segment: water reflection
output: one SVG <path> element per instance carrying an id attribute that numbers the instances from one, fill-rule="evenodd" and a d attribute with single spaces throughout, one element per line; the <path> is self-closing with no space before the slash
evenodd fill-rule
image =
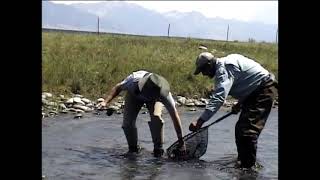
<path id="1" fill-rule="evenodd" d="M 144 158 L 143 157 L 144 152 L 143 154 L 127 156 L 123 158 L 122 162 L 120 164 L 120 176 L 122 180 L 141 179 L 148 179 L 152 180 L 157 178 L 161 171 L 161 168 L 163 164 L 163 160 L 160 158 L 151 158 L 150 160 L 150 157 L 148 159 Z M 150 156 L 150 154 L 149 155 L 146 156 Z"/>
<path id="2" fill-rule="evenodd" d="M 227 173 L 229 177 L 232 177 L 232 179 L 237 180 L 249 180 L 262 179 L 264 178 L 260 176 L 259 173 L 263 168 L 263 167 L 259 162 L 259 160 L 257 160 L 257 166 L 254 168 L 248 169 L 244 169 L 237 167 L 236 163 L 237 161 L 237 155 L 235 154 L 227 154 L 223 157 L 218 159 L 219 160 L 212 161 L 212 162 L 219 171 Z"/>

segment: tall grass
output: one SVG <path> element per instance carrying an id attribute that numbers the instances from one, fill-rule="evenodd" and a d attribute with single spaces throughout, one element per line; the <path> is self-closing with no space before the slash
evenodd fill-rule
<path id="1" fill-rule="evenodd" d="M 276 44 L 256 43 L 226 42 L 185 38 L 146 37 L 123 35 L 114 35 L 106 34 L 102 35 L 90 34 L 72 34 L 60 32 L 42 32 L 42 85 L 43 91 L 46 91 L 63 94 L 70 93 L 79 93 L 91 98 L 96 98 L 105 95 L 113 86 L 124 78 L 133 71 L 142 69 L 161 74 L 170 82 L 172 91 L 176 95 L 182 95 L 190 97 L 195 95 L 200 96 L 204 96 L 212 87 L 212 80 L 201 76 L 193 76 L 195 58 L 201 52 L 198 48 L 199 44 L 205 45 L 218 56 L 221 56 L 232 53 L 239 53 L 255 59 L 267 69 L 277 75 L 278 69 L 278 49 Z"/>

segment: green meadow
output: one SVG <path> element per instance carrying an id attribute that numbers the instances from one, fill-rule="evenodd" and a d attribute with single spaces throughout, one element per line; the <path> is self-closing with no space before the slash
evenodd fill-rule
<path id="1" fill-rule="evenodd" d="M 141 69 L 157 73 L 165 77 L 169 82 L 174 95 L 180 95 L 188 97 L 205 97 L 212 88 L 212 80 L 202 76 L 193 76 L 195 58 L 202 50 L 198 49 L 200 44 L 207 46 L 209 51 L 213 52 L 215 56 L 220 57 L 232 53 L 239 53 L 254 59 L 271 72 L 278 76 L 278 44 L 270 43 L 244 42 L 231 42 L 187 38 L 136 36 L 128 35 L 100 34 L 88 34 L 57 32 L 42 32 L 42 91 L 50 92 L 56 94 L 65 94 L 78 93 L 93 99 L 104 96 L 114 85 L 122 80 L 133 71 L 141 70 Z"/>

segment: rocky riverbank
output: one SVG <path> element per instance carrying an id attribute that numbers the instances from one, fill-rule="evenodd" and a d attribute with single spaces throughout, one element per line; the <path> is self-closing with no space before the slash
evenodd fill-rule
<path id="1" fill-rule="evenodd" d="M 80 118 L 84 115 L 82 114 L 91 112 L 96 114 L 107 113 L 107 115 L 112 115 L 114 112 L 120 115 L 123 111 L 124 103 L 124 99 L 120 96 L 114 99 L 111 104 L 108 108 L 100 109 L 96 106 L 100 103 L 99 102 L 103 101 L 103 98 L 99 98 L 94 101 L 84 97 L 83 95 L 78 94 L 74 94 L 69 97 L 62 95 L 56 95 L 46 92 L 42 92 L 42 118 L 56 116 L 62 113 L 70 113 L 74 114 L 74 118 Z M 186 107 L 190 111 L 196 111 L 200 108 L 204 108 L 208 103 L 208 99 L 202 98 L 196 99 L 188 98 L 181 96 L 176 96 L 174 97 L 177 107 Z M 222 107 L 230 109 L 235 102 L 236 104 L 236 100 L 227 100 Z M 146 113 L 146 107 L 144 106 L 145 111 L 141 111 L 141 113 Z M 278 103 L 276 100 L 274 108 Z"/>

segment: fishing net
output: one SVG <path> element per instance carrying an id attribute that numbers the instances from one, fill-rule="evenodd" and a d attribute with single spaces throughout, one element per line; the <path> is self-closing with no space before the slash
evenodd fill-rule
<path id="1" fill-rule="evenodd" d="M 192 132 L 183 137 L 183 139 L 186 145 L 187 154 L 182 156 L 179 154 L 180 152 L 178 149 L 178 141 L 177 141 L 170 146 L 167 150 L 167 154 L 170 159 L 177 160 L 184 159 L 182 160 L 196 159 L 200 158 L 203 154 L 204 155 L 207 149 L 208 141 L 208 127 L 205 127 L 195 132 Z"/>
<path id="2" fill-rule="evenodd" d="M 208 128 L 212 125 L 219 122 L 225 118 L 235 113 L 231 112 L 229 112 L 229 113 L 221 117 L 215 121 L 204 127 L 195 132 L 192 132 L 184 136 L 183 139 L 186 145 L 186 151 L 187 151 L 185 155 L 182 155 L 180 151 L 178 150 L 179 144 L 178 140 L 170 146 L 167 150 L 167 154 L 170 159 L 177 160 L 184 160 L 197 159 L 204 155 L 207 149 L 208 141 Z"/>

